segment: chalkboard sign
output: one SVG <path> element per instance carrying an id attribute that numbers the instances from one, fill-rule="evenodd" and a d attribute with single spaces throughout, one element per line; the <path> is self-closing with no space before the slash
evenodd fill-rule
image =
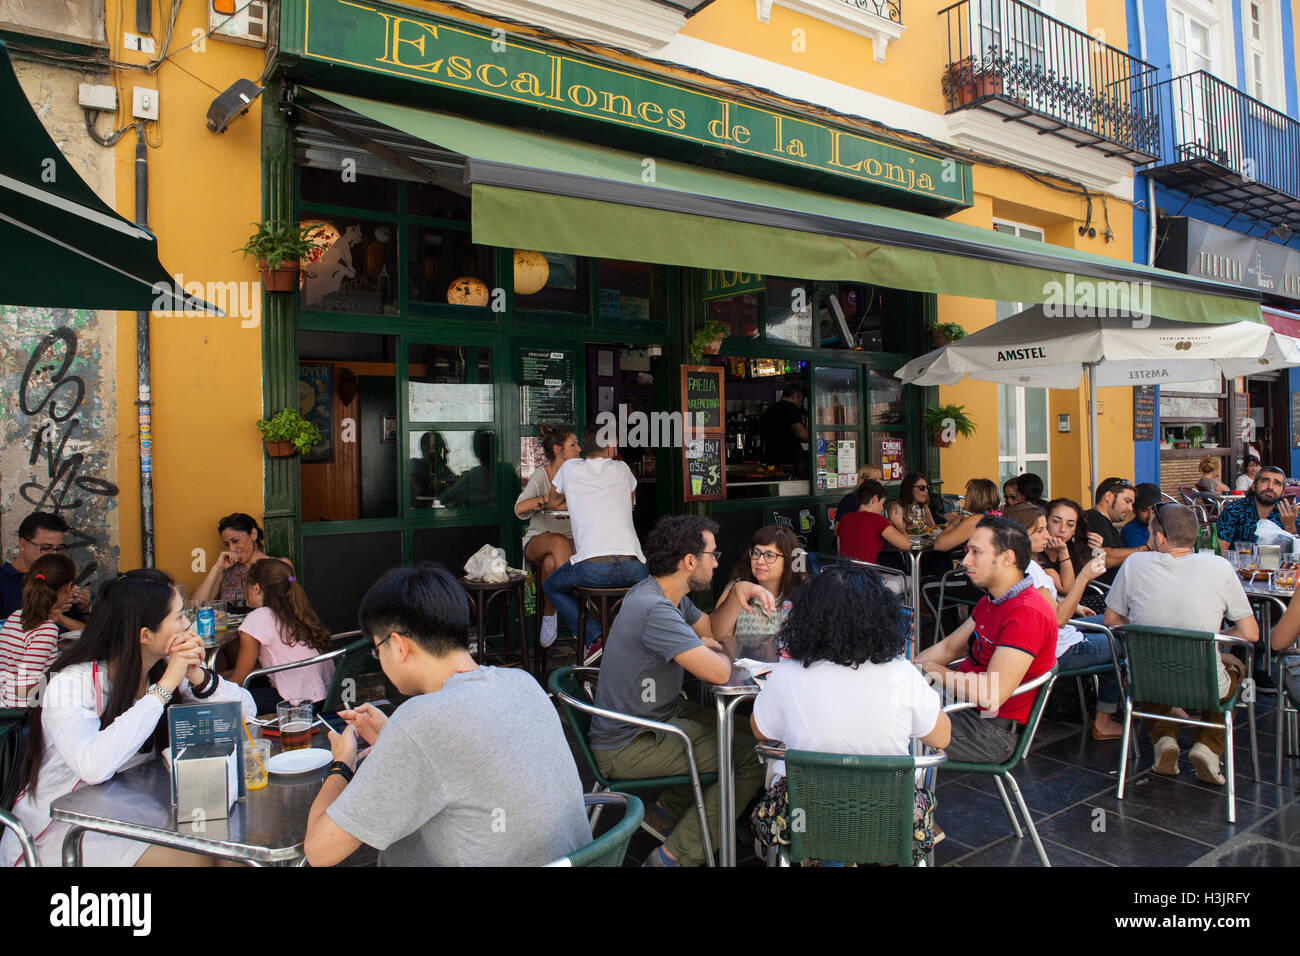
<path id="1" fill-rule="evenodd" d="M 682 371 L 682 408 L 685 415 L 684 426 L 691 425 L 697 430 L 722 432 L 724 425 L 724 369 L 720 367 L 696 366 L 683 366 Z"/>
<path id="2" fill-rule="evenodd" d="M 527 350 L 521 352 L 521 405 L 523 425 L 535 425 L 545 423 L 574 423 L 574 355 L 573 351 Z"/>
<path id="3" fill-rule="evenodd" d="M 686 492 L 686 500 L 700 500 L 725 498 L 725 465 L 723 459 L 724 438 L 719 436 L 701 438 L 687 442 L 686 452 L 686 470 L 688 485 Z"/>
<path id="4" fill-rule="evenodd" d="M 1155 402 L 1155 392 L 1153 386 L 1139 386 L 1133 388 L 1133 441 L 1150 441 L 1154 439 Z"/>
<path id="5" fill-rule="evenodd" d="M 683 447 L 684 500 L 689 501 L 724 499 L 726 495 L 724 410 L 724 369 L 719 367 L 697 366 L 682 366 Z"/>

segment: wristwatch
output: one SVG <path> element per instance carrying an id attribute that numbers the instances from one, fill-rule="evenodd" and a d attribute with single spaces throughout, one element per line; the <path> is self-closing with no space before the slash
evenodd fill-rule
<path id="1" fill-rule="evenodd" d="M 165 707 L 169 704 L 173 696 L 174 692 L 165 688 L 160 684 L 155 682 L 149 685 L 146 689 L 146 695 L 152 694 L 159 697 Z"/>
<path id="2" fill-rule="evenodd" d="M 337 774 L 343 776 L 346 783 L 350 783 L 353 779 L 354 773 L 353 769 L 346 763 L 340 760 L 336 760 L 330 764 L 326 777 Z"/>

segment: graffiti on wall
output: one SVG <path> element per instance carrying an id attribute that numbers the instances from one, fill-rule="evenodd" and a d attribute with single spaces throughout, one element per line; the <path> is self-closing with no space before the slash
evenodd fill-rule
<path id="1" fill-rule="evenodd" d="M 11 415 L 7 417 L 3 463 L 4 551 L 8 556 L 19 521 L 34 510 L 59 514 L 72 529 L 65 542 L 69 553 L 79 568 L 78 581 L 91 581 L 117 569 L 118 549 L 112 539 L 111 510 L 119 489 L 112 479 L 113 409 L 103 400 L 102 368 L 96 313 L 81 311 L 5 309 L 18 328 L 0 358 Z"/>

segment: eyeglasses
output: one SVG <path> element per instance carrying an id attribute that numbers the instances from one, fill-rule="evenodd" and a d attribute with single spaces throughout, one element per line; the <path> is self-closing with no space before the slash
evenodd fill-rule
<path id="1" fill-rule="evenodd" d="M 390 632 L 390 634 L 383 640 L 372 646 L 370 652 L 370 656 L 375 660 L 379 660 L 379 649 L 388 641 L 392 638 L 394 632 Z"/>
<path id="2" fill-rule="evenodd" d="M 59 554 L 64 553 L 67 549 L 65 545 L 43 545 L 37 544 L 32 538 L 23 538 L 30 544 L 38 549 L 40 553 L 44 555 L 49 554 Z"/>
<path id="3" fill-rule="evenodd" d="M 767 564 L 773 564 L 784 556 L 778 551 L 764 551 L 756 547 L 750 549 L 749 554 L 751 559 Z"/>
<path id="4" fill-rule="evenodd" d="M 701 557 L 706 556 L 712 556 L 716 563 L 720 563 L 723 552 L 720 550 L 716 549 L 712 551 L 704 551 L 700 552 Z"/>

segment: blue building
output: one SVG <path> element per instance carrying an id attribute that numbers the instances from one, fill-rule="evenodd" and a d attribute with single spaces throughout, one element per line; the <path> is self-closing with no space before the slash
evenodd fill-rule
<path id="1" fill-rule="evenodd" d="M 1137 171 L 1134 199 L 1147 214 L 1134 217 L 1134 260 L 1260 290 L 1266 320 L 1286 334 L 1300 335 L 1300 115 L 1297 108 L 1295 20 L 1300 10 L 1297 0 L 1128 0 L 1129 51 L 1157 67 L 1157 78 L 1148 90 L 1161 125 L 1156 159 Z M 1256 449 L 1264 460 L 1300 474 L 1300 416 L 1292 421 L 1293 393 L 1300 399 L 1300 369 L 1235 380 L 1163 389 L 1156 402 L 1156 423 L 1152 440 L 1135 442 L 1136 479 L 1160 483 L 1167 493 L 1196 482 L 1200 458 L 1209 455 L 1221 459 L 1223 481 L 1233 485 L 1247 454 Z M 1200 425 L 1202 449 L 1175 447 L 1195 438 Z"/>

